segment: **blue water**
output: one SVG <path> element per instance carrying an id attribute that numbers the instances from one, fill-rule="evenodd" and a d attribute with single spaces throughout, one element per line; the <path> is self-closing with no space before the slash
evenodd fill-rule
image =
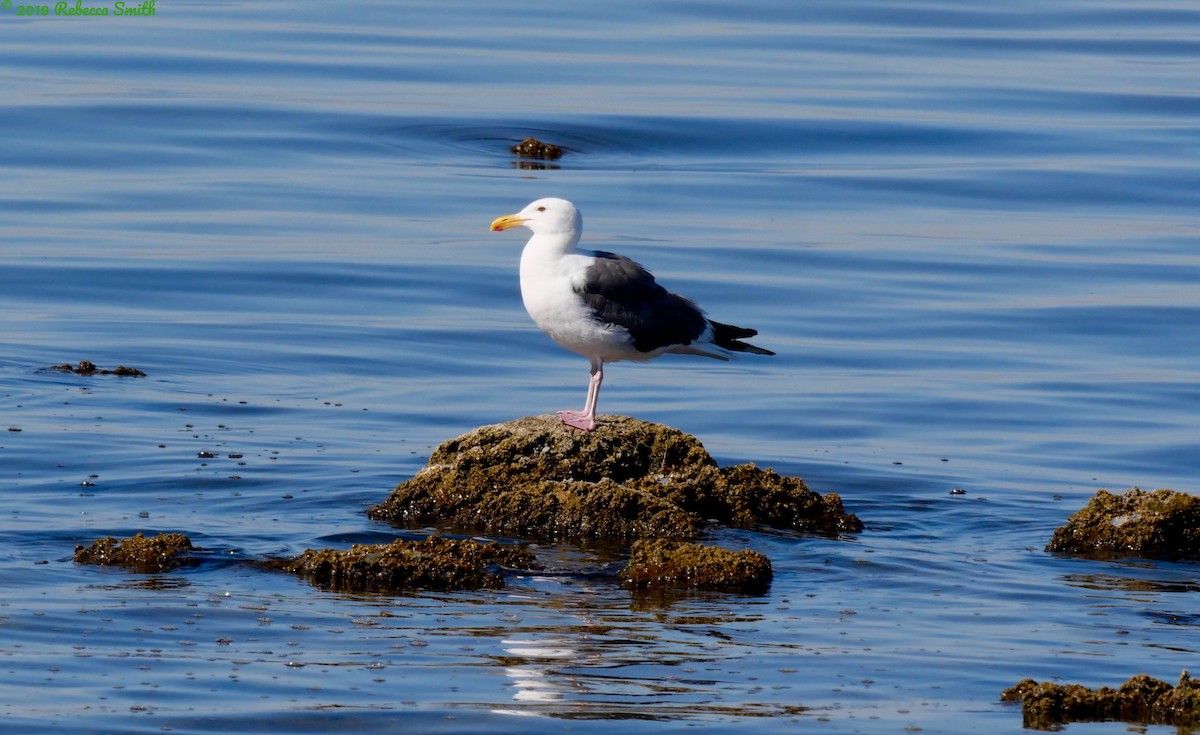
<path id="1" fill-rule="evenodd" d="M 1100 487 L 1199 489 L 1200 441 L 1200 8 L 1193 2 L 803 2 L 611 4 L 158 2 L 154 17 L 0 17 L 0 430 L 0 473 L 0 728 L 7 732 L 606 732 L 626 718 L 642 731 L 1020 732 L 1021 716 L 998 692 L 1025 677 L 1115 686 L 1138 672 L 1169 680 L 1200 661 L 1200 580 L 1193 562 L 1059 558 L 1041 551 L 1053 529 Z M 585 244 L 631 255 L 722 320 L 754 327 L 777 357 L 725 364 L 682 357 L 609 369 L 600 409 L 670 424 L 697 435 L 721 463 L 756 461 L 839 494 L 868 527 L 851 540 L 728 530 L 710 540 L 769 554 L 776 581 L 763 597 L 696 595 L 655 606 L 589 574 L 512 578 L 504 591 L 392 597 L 333 595 L 247 564 L 254 557 L 393 537 L 363 513 L 422 465 L 433 447 L 476 426 L 582 404 L 588 366 L 538 333 L 521 308 L 516 266 L 525 231 L 488 234 L 488 222 L 547 194 L 573 199 L 585 214 Z M 138 532 L 185 531 L 205 550 L 202 564 L 155 577 L 73 564 L 75 544 Z M 529 133 L 570 149 L 545 167 L 519 166 L 506 148 Z M 44 368 L 81 359 L 140 367 L 148 378 L 81 377 Z M 575 569 L 599 562 L 567 545 L 542 554 Z M 1070 732 L 1125 733 L 1113 723 L 1069 726 Z"/>

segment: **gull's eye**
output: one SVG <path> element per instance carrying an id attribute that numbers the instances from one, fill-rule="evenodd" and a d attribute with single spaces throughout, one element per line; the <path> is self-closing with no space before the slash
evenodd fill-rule
<path id="1" fill-rule="evenodd" d="M 537 211 L 542 212 L 543 212 L 547 209 L 546 208 L 545 206 L 539 206 L 537 210 Z"/>

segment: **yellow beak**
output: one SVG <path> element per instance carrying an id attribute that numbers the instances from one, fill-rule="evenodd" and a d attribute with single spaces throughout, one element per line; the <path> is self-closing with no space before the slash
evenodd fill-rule
<path id="1" fill-rule="evenodd" d="M 491 223 L 490 232 L 501 231 L 524 224 L 526 219 L 522 218 L 515 214 L 509 214 L 496 219 Z"/>

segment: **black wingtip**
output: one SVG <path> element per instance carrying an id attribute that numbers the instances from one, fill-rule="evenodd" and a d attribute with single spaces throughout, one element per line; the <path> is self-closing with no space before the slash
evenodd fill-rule
<path id="1" fill-rule="evenodd" d="M 776 354 L 771 351 L 739 340 L 754 336 L 758 334 L 757 330 L 729 325 L 710 321 L 713 329 L 713 343 L 720 347 L 735 352 L 744 352 L 769 356 Z"/>
<path id="2" fill-rule="evenodd" d="M 734 342 L 732 347 L 728 347 L 733 351 L 742 352 L 746 352 L 759 355 L 772 356 L 776 354 L 775 352 L 747 343 L 741 342 Z"/>

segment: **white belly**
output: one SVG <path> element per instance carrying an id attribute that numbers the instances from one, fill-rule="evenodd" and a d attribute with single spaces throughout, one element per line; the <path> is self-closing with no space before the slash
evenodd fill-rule
<path id="1" fill-rule="evenodd" d="M 521 270 L 521 290 L 525 308 L 535 323 L 560 346 L 590 358 L 596 357 L 608 362 L 642 357 L 633 347 L 627 330 L 619 326 L 601 324 L 574 289 L 579 263 L 570 261 L 579 256 L 568 256 L 553 264 L 528 264 L 523 260 Z"/>

